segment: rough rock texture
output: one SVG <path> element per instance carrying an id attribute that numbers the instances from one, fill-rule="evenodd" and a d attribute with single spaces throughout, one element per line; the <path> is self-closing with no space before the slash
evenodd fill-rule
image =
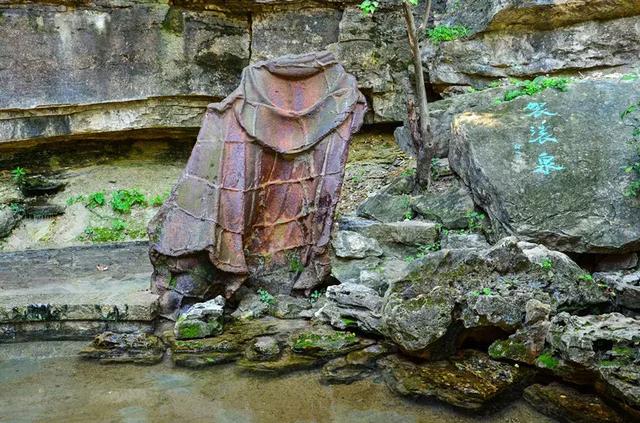
<path id="1" fill-rule="evenodd" d="M 333 216 L 342 182 L 350 136 L 361 127 L 366 105 L 352 75 L 347 74 L 330 52 L 285 57 L 252 65 L 244 70 L 240 86 L 223 102 L 210 105 L 195 147 L 180 180 L 149 226 L 151 260 L 154 265 L 154 289 L 162 296 L 163 315 L 172 316 L 179 307 L 183 297 L 209 296 L 217 290 L 229 297 L 248 277 L 256 284 L 266 285 L 273 292 L 289 293 L 294 289 L 309 290 L 322 283 L 329 274 L 329 239 Z M 178 286 L 177 278 L 202 279 L 190 289 Z"/>
<path id="2" fill-rule="evenodd" d="M 539 364 L 572 381 L 593 384 L 593 375 L 602 380 L 604 393 L 625 403 L 636 409 L 640 408 L 640 340 L 640 321 L 615 313 L 592 316 L 577 316 L 561 313 L 552 319 L 547 340 L 549 347 L 546 360 L 539 358 Z"/>
<path id="3" fill-rule="evenodd" d="M 640 270 L 632 273 L 624 275 L 620 272 L 612 272 L 594 273 L 593 277 L 598 283 L 602 283 L 608 285 L 612 289 L 615 294 L 615 301 L 617 306 L 629 310 L 640 311 Z"/>
<path id="4" fill-rule="evenodd" d="M 105 331 L 124 332 L 153 331 L 153 322 L 157 315 L 158 296 L 148 292 L 150 265 L 148 259 L 146 243 L 129 243 L 117 245 L 112 244 L 44 250 L 30 250 L 0 254 L 0 342 L 11 341 L 53 339 L 89 339 Z"/>
<path id="5" fill-rule="evenodd" d="M 449 232 L 441 239 L 441 249 L 453 249 L 476 248 L 483 249 L 490 247 L 483 235 L 476 233 L 463 233 Z"/>
<path id="6" fill-rule="evenodd" d="M 454 120 L 454 138 L 450 150 L 451 166 L 471 189 L 475 202 L 488 212 L 495 232 L 510 233 L 557 250 L 571 252 L 621 252 L 640 247 L 640 228 L 637 224 L 640 214 L 636 199 L 623 196 L 631 178 L 622 169 L 635 161 L 635 151 L 627 142 L 633 129 L 621 121 L 620 114 L 627 108 L 634 97 L 640 97 L 640 82 L 585 81 L 571 85 L 568 92 L 546 91 L 535 97 L 520 98 L 494 108 L 461 115 Z M 603 144 L 603 138 L 611 141 Z"/>
<path id="7" fill-rule="evenodd" d="M 425 218 L 441 224 L 443 227 L 451 229 L 465 229 L 468 225 L 468 213 L 474 211 L 474 204 L 468 191 L 460 182 L 453 178 L 437 192 L 427 192 L 411 198 L 411 207 L 417 214 Z"/>
<path id="8" fill-rule="evenodd" d="M 474 204 L 468 190 L 454 177 L 445 177 L 436 181 L 431 191 L 427 192 L 414 192 L 413 178 L 409 176 L 402 176 L 384 189 L 368 198 L 357 210 L 359 216 L 387 223 L 408 220 L 418 217 L 422 218 L 450 229 L 464 229 L 469 225 L 467 214 L 474 211 Z"/>
<path id="9" fill-rule="evenodd" d="M 359 259 L 371 256 L 381 256 L 383 252 L 377 240 L 369 238 L 352 231 L 339 231 L 334 234 L 332 241 L 332 246 L 337 257 L 346 258 L 354 258 Z"/>
<path id="10" fill-rule="evenodd" d="M 368 119 L 372 122 L 398 121 L 404 118 L 409 57 L 399 7 L 391 3 L 383 5 L 374 17 L 364 17 L 356 6 L 341 2 L 323 1 L 301 7 L 302 2 L 206 2 L 176 1 L 168 2 L 124 2 L 113 0 L 70 1 L 42 3 L 17 1 L 3 2 L 0 32 L 3 45 L 19 47 L 3 49 L 0 70 L 0 85 L 6 87 L 0 94 L 0 144 L 9 141 L 31 146 L 34 140 L 66 141 L 111 138 L 134 135 L 140 138 L 191 138 L 196 133 L 207 104 L 229 95 L 239 81 L 241 69 L 250 63 L 287 54 L 329 49 L 357 76 L 366 92 L 372 112 Z"/>
<path id="11" fill-rule="evenodd" d="M 175 340 L 171 332 L 168 342 L 172 351 L 172 359 L 176 366 L 197 368 L 210 366 L 235 361 L 242 357 L 250 346 L 254 346 L 257 338 L 276 337 L 278 342 L 290 336 L 292 332 L 308 329 L 309 325 L 306 321 L 281 320 L 270 318 L 253 320 L 236 321 L 226 326 L 223 334 L 215 337 L 193 340 Z"/>
<path id="12" fill-rule="evenodd" d="M 521 389 L 531 375 L 531 371 L 523 367 L 515 367 L 509 364 L 494 361 L 484 354 L 473 350 L 465 351 L 459 356 L 446 361 L 429 362 L 417 364 L 395 355 L 390 356 L 381 360 L 381 366 L 385 369 L 387 385 L 394 391 L 402 395 L 423 398 L 436 398 L 451 405 L 465 409 L 476 410 L 489 406 L 502 399 L 501 396 L 506 396 Z"/>
<path id="13" fill-rule="evenodd" d="M 462 8 L 457 2 L 449 2 L 446 15 L 442 19 L 443 23 L 467 26 L 473 34 L 468 38 L 437 44 L 425 43 L 423 50 L 423 59 L 428 69 L 431 82 L 441 89 L 451 86 L 462 85 L 484 86 L 493 79 L 506 77 L 529 78 L 542 74 L 565 73 L 583 73 L 631 68 L 639 63 L 640 30 L 638 24 L 640 17 L 640 6 L 634 1 L 613 2 L 606 0 L 556 0 L 543 2 L 500 0 L 476 0 L 465 3 Z"/>
<path id="14" fill-rule="evenodd" d="M 414 261 L 406 277 L 398 282 L 393 283 L 385 295 L 382 313 L 382 332 L 407 352 L 416 355 L 431 357 L 447 356 L 453 352 L 456 343 L 462 336 L 487 329 L 497 337 L 501 330 L 509 333 L 521 328 L 525 321 L 526 303 L 533 299 L 549 305 L 552 315 L 561 310 L 584 310 L 609 302 L 605 292 L 594 282 L 584 282 L 578 279 L 583 273 L 579 267 L 565 255 L 535 244 L 520 242 L 513 238 L 505 238 L 489 249 L 483 250 L 473 249 L 443 250 L 428 254 Z"/>
<path id="15" fill-rule="evenodd" d="M 158 337 L 148 334 L 119 334 L 111 332 L 105 332 L 95 337 L 94 342 L 79 353 L 82 358 L 97 360 L 101 363 L 121 363 L 154 364 L 160 362 L 164 354 L 165 348 L 164 344 Z"/>
<path id="16" fill-rule="evenodd" d="M 221 295 L 204 303 L 197 303 L 193 305 L 185 312 L 179 315 L 174 328 L 174 332 L 176 339 L 188 339 L 203 338 L 220 334 L 223 330 L 223 316 L 225 301 Z"/>
<path id="17" fill-rule="evenodd" d="M 557 383 L 553 383 L 545 386 L 537 384 L 531 385 L 524 390 L 524 399 L 541 413 L 557 419 L 563 422 L 572 423 L 622 423 L 625 421 L 623 416 L 615 410 L 610 407 L 601 399 L 598 396 L 581 392 L 569 387 Z"/>
<path id="18" fill-rule="evenodd" d="M 326 293 L 327 301 L 325 305 L 317 311 L 315 316 L 318 320 L 326 322 L 337 328 L 342 330 L 356 328 L 361 331 L 380 335 L 382 301 L 382 297 L 373 289 L 363 285 L 348 283 L 328 287 Z"/>
<path id="19" fill-rule="evenodd" d="M 331 360 L 323 366 L 321 374 L 321 382 L 329 384 L 348 384 L 365 378 L 369 376 L 376 370 L 376 366 L 378 359 L 389 354 L 394 350 L 391 346 L 383 344 L 375 344 L 361 350 L 351 352 L 344 356 Z"/>
<path id="20" fill-rule="evenodd" d="M 0 238 L 5 237 L 10 234 L 13 229 L 19 224 L 22 218 L 19 213 L 12 210 L 8 207 L 0 207 Z"/>

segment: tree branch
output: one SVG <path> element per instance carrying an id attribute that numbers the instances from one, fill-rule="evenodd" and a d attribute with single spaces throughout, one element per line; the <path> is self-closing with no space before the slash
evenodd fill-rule
<path id="1" fill-rule="evenodd" d="M 428 0 L 424 15 L 423 14 L 423 19 L 418 29 L 419 33 L 424 33 L 428 25 L 432 7 L 432 0 Z"/>

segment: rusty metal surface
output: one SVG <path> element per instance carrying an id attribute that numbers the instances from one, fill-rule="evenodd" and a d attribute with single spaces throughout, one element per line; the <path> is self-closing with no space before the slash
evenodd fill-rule
<path id="1" fill-rule="evenodd" d="M 170 197 L 150 224 L 151 258 L 156 270 L 154 277 L 156 292 L 177 291 L 171 281 L 182 274 L 193 274 L 193 268 L 202 267 L 202 253 L 206 253 L 212 268 L 205 272 L 209 281 L 192 281 L 181 291 L 189 291 L 189 285 L 207 283 L 213 286 L 224 286 L 228 296 L 248 277 L 273 274 L 284 267 L 293 275 L 282 283 L 285 291 L 293 289 L 309 289 L 319 284 L 329 273 L 328 247 L 333 215 L 342 183 L 350 136 L 361 126 L 366 108 L 365 99 L 357 89 L 355 78 L 345 72 L 330 53 L 314 53 L 297 56 L 289 56 L 253 65 L 245 69 L 239 87 L 223 101 L 209 106 L 195 146 L 185 170 Z M 197 263 L 181 268 L 168 264 L 198 255 Z M 179 296 L 190 296 L 191 292 L 178 292 Z"/>

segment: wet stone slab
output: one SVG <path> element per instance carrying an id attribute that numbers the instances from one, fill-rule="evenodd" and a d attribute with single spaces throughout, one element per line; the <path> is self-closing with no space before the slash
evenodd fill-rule
<path id="1" fill-rule="evenodd" d="M 105 330 L 115 330 L 127 332 L 151 329 L 152 322 L 156 315 L 157 296 L 149 292 L 150 265 L 146 256 L 147 247 L 145 243 L 129 243 L 108 245 L 16 252 L 0 254 L 0 342 L 21 339 L 52 339 L 86 338 Z"/>

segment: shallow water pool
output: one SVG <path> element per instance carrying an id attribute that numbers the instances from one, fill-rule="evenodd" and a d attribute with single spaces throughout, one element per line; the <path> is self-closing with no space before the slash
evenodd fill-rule
<path id="1" fill-rule="evenodd" d="M 467 415 L 437 403 L 419 403 L 398 397 L 391 393 L 382 382 L 367 380 L 348 385 L 322 386 L 317 372 L 302 372 L 280 377 L 257 377 L 240 371 L 232 365 L 196 370 L 173 368 L 166 363 L 153 366 L 103 365 L 80 360 L 74 356 L 87 342 L 41 342 L 20 344 L 0 344 L 0 422 L 145 422 L 286 423 L 290 422 L 401 423 L 479 422 L 540 423 L 554 422 L 535 411 L 521 400 L 490 416 Z"/>

